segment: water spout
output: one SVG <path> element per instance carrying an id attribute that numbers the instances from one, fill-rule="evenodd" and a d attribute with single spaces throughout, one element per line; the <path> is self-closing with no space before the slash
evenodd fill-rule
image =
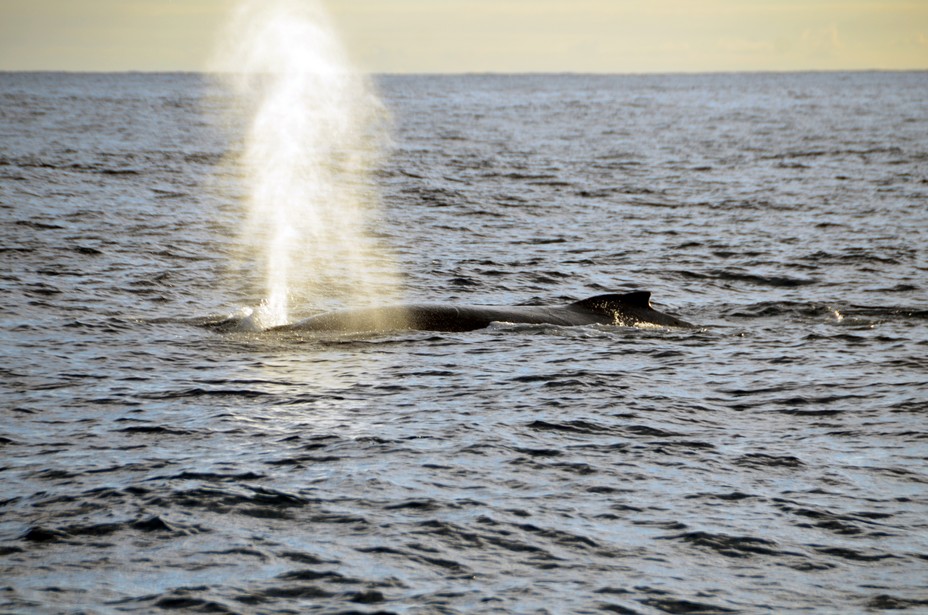
<path id="1" fill-rule="evenodd" d="M 227 76 L 250 121 L 239 160 L 245 174 L 247 208 L 241 236 L 249 266 L 259 269 L 264 299 L 255 311 L 255 319 L 263 328 L 288 323 L 291 305 L 298 301 L 301 306 L 333 299 L 354 305 L 371 303 L 375 297 L 396 293 L 400 281 L 395 265 L 368 232 L 380 201 L 372 176 L 388 139 L 386 114 L 368 78 L 351 66 L 333 25 L 322 4 L 314 0 L 242 0 L 230 21 L 213 69 Z"/>

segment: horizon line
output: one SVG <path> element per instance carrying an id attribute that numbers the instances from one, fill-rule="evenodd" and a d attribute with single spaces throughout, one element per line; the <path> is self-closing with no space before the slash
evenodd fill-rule
<path id="1" fill-rule="evenodd" d="M 622 76 L 725 75 L 787 74 L 858 73 L 911 73 L 928 72 L 928 66 L 921 68 L 857 68 L 835 69 L 777 69 L 713 70 L 643 71 L 639 72 L 623 71 L 610 72 L 606 71 L 537 70 L 515 71 L 494 70 L 478 71 L 452 71 L 444 72 L 422 71 L 347 71 L 374 76 L 541 76 Z M 218 75 L 241 74 L 231 71 L 220 71 L 185 69 L 123 69 L 119 70 L 69 69 L 12 69 L 0 68 L 0 74 L 114 74 L 177 74 Z"/>

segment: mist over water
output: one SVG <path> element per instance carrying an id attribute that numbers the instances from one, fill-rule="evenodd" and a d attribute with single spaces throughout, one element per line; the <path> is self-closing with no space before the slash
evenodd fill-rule
<path id="1" fill-rule="evenodd" d="M 330 298 L 350 305 L 367 304 L 372 298 L 395 293 L 398 286 L 396 267 L 368 232 L 375 219 L 380 197 L 371 177 L 388 139 L 387 115 L 368 78 L 352 67 L 323 4 L 310 0 L 243 0 L 236 8 L 212 63 L 241 103 L 231 121 L 248 123 L 241 151 L 232 155 L 244 175 L 247 209 L 243 216 L 237 270 L 256 268 L 263 298 L 250 323 L 260 328 L 287 323 L 291 305 L 319 304 Z"/>

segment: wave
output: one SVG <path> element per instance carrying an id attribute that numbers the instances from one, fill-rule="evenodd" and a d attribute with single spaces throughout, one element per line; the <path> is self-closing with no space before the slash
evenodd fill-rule
<path id="1" fill-rule="evenodd" d="M 888 305 L 884 306 L 870 306 L 850 304 L 786 301 L 772 301 L 722 307 L 719 316 L 728 319 L 759 319 L 782 318 L 793 320 L 840 322 L 846 324 L 871 324 L 875 322 L 896 321 L 921 321 L 928 320 L 928 310 L 921 307 Z"/>

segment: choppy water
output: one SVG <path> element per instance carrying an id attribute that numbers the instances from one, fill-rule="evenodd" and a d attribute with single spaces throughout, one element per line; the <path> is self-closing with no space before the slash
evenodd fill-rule
<path id="1" fill-rule="evenodd" d="M 379 84 L 394 119 L 394 152 L 379 178 L 385 209 L 378 233 L 404 266 L 410 299 L 475 303 L 558 303 L 610 290 L 648 289 L 657 307 L 704 326 L 697 330 L 495 325 L 484 332 L 317 338 L 214 333 L 194 321 L 258 301 L 246 271 L 228 279 L 243 188 L 234 168 L 221 162 L 242 143 L 218 118 L 231 101 L 198 75 L 0 74 L 0 231 L 2 311 L 0 318 L 0 611 L 14 613 L 228 612 L 241 613 L 587 613 L 928 612 L 928 75 L 863 73 L 687 76 L 537 76 L 387 77 Z"/>

